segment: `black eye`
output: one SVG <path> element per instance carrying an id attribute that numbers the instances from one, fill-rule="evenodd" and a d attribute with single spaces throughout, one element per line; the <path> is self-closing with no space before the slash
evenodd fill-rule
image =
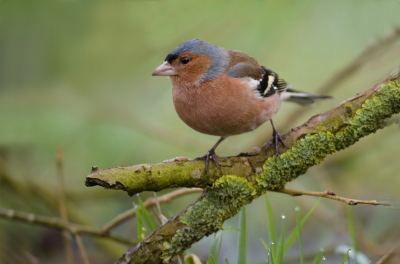
<path id="1" fill-rule="evenodd" d="M 182 59 L 181 57 L 181 63 L 183 64 L 187 64 L 190 60 L 191 59 L 187 57 L 183 57 Z"/>

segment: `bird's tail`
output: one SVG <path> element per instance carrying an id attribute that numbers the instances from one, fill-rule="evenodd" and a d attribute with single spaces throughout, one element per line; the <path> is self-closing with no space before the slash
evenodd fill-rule
<path id="1" fill-rule="evenodd" d="M 316 100 L 325 99 L 332 99 L 332 97 L 331 96 L 319 95 L 320 94 L 307 93 L 294 90 L 290 88 L 289 88 L 285 90 L 287 91 L 282 92 L 281 95 L 282 100 L 296 103 L 307 106 L 310 106 L 315 104 Z"/>

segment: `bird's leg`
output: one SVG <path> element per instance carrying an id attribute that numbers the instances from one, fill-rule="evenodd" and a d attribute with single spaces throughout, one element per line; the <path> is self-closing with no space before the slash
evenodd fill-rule
<path id="1" fill-rule="evenodd" d="M 196 158 L 195 160 L 204 159 L 205 159 L 205 167 L 206 173 L 208 178 L 209 176 L 209 165 L 210 159 L 211 157 L 213 161 L 217 168 L 220 169 L 220 167 L 217 160 L 217 156 L 215 152 L 215 150 L 217 147 L 226 137 L 221 137 L 212 148 L 208 151 L 206 155 L 201 157 Z"/>
<path id="2" fill-rule="evenodd" d="M 273 129 L 273 133 L 272 138 L 268 143 L 266 146 L 266 151 L 274 142 L 275 146 L 275 158 L 276 160 L 279 154 L 278 147 L 279 140 L 287 149 L 287 146 L 282 138 L 275 127 L 273 122 L 272 119 L 270 121 Z"/>

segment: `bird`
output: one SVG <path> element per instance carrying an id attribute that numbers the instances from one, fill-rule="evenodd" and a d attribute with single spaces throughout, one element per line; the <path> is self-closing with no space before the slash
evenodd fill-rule
<path id="1" fill-rule="evenodd" d="M 272 138 L 266 145 L 267 150 L 273 143 L 275 147 L 275 159 L 279 156 L 278 142 L 287 147 L 283 139 L 277 130 L 272 119 L 281 107 L 282 100 L 294 102 L 304 105 L 313 105 L 316 99 L 327 99 L 332 97 L 321 95 L 301 92 L 291 89 L 291 85 L 286 82 L 275 72 L 263 66 L 255 59 L 244 52 L 220 47 L 199 39 L 191 39 L 180 44 L 167 55 L 163 63 L 152 72 L 152 76 L 168 76 L 173 86 L 172 91 L 174 107 L 179 117 L 191 128 L 201 133 L 220 137 L 206 155 L 196 159 L 205 159 L 205 171 L 209 178 L 209 165 L 211 158 L 217 168 L 220 169 L 217 159 L 216 149 L 221 142 L 228 137 L 245 133 L 254 130 L 269 120 L 273 128 Z"/>

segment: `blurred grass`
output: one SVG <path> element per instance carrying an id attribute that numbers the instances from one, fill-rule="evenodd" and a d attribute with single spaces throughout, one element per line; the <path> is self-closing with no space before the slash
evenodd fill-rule
<path id="1" fill-rule="evenodd" d="M 75 221 L 84 222 L 100 226 L 122 211 L 130 208 L 134 199 L 123 193 L 84 187 L 84 176 L 94 164 L 102 168 L 160 161 L 177 156 L 197 157 L 203 155 L 218 139 L 191 130 L 178 117 L 173 107 L 170 82 L 165 78 L 151 77 L 151 73 L 174 47 L 187 39 L 200 38 L 222 47 L 244 51 L 280 74 L 297 89 L 311 92 L 363 51 L 373 39 L 382 38 L 395 26 L 399 27 L 399 1 L 315 1 L 201 2 L 163 1 L 108 2 L 52 1 L 0 1 L 0 173 L 1 177 L 0 206 L 13 208 L 46 215 L 58 215 L 53 195 L 56 189 L 55 153 L 58 146 L 63 145 L 65 157 L 65 180 L 70 218 Z M 331 189 L 343 196 L 366 199 L 382 199 L 399 206 L 400 181 L 399 146 L 400 133 L 395 125 L 360 141 L 355 146 L 332 156 L 289 186 L 311 190 Z M 371 254 L 372 259 L 387 250 L 400 238 L 399 211 L 376 207 L 358 206 L 354 208 L 354 221 L 364 232 L 357 232 L 358 250 Z M 299 125 L 312 115 L 330 109 L 345 99 L 374 85 L 400 64 L 400 40 L 393 45 L 378 53 L 351 78 L 332 91 L 334 99 L 309 109 L 303 120 L 293 120 L 293 126 Z M 14 254 L 26 249 L 45 263 L 62 263 L 61 235 L 43 229 L 0 220 L 0 244 L 13 245 Z M 346 225 L 346 207 L 325 200 L 316 211 L 316 217 L 312 217 L 313 227 L 302 230 L 304 252 L 310 242 L 331 246 L 348 239 L 342 225 Z M 263 201 L 258 200 L 248 207 L 248 238 L 248 258 L 249 263 L 255 263 L 262 258 L 258 237 L 267 233 Z M 265 125 L 254 132 L 228 139 L 218 150 L 219 155 L 233 155 L 251 149 L 255 138 L 268 140 L 271 134 L 269 126 Z M 99 254 L 97 240 L 85 238 L 91 260 L 95 263 L 110 263 L 127 250 L 124 245 L 101 241 L 109 249 Z M 295 219 L 292 208 L 297 204 L 314 204 L 313 198 L 293 198 L 271 193 L 270 199 L 276 222 L 282 212 L 288 215 L 287 219 Z M 163 207 L 163 213 L 171 218 L 196 197 L 190 196 Z M 300 106 L 286 104 L 273 120 L 278 125 Z M 117 228 L 116 233 L 135 236 L 134 220 Z M 192 250 L 206 259 L 209 238 L 195 245 Z M 338 224 L 334 225 L 320 213 L 325 207 Z M 45 251 L 48 241 L 59 241 L 60 245 Z M 235 248 L 236 238 L 227 238 L 227 248 Z M 222 251 L 234 264 L 236 253 Z M 236 226 L 236 217 L 225 224 Z M 8 255 L 2 247 L 0 256 Z M 325 261 L 335 261 L 332 256 Z"/>
<path id="2" fill-rule="evenodd" d="M 247 207 L 243 206 L 240 211 L 239 216 L 239 229 L 238 236 L 237 241 L 238 239 L 237 252 L 237 258 L 238 258 L 237 262 L 238 264 L 242 264 L 247 263 L 247 225 L 246 208 Z"/>

